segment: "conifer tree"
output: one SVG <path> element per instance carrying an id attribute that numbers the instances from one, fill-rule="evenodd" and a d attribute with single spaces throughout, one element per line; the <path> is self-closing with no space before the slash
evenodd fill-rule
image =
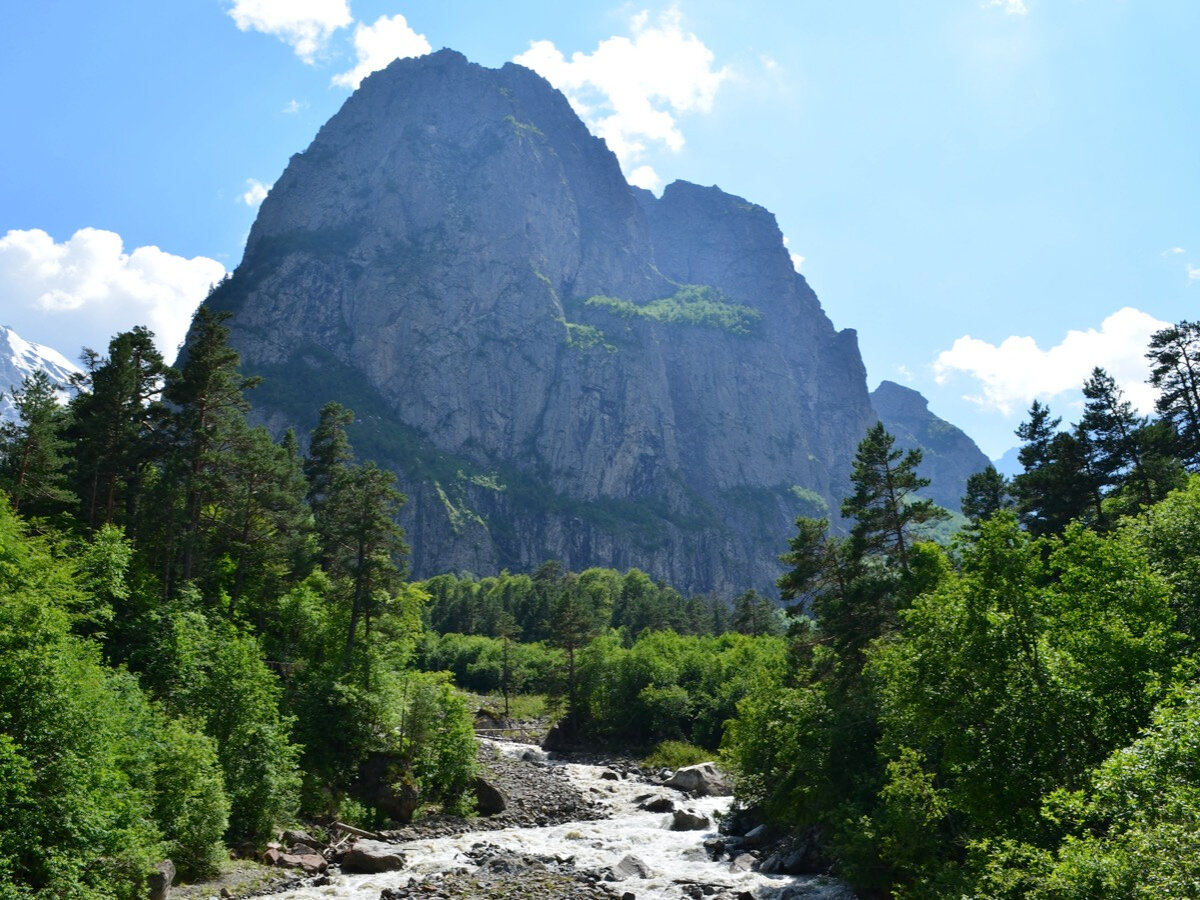
<path id="1" fill-rule="evenodd" d="M 39 370 L 23 378 L 22 387 L 10 394 L 19 418 L 17 422 L 9 422 L 0 427 L 0 486 L 10 493 L 14 510 L 29 516 L 45 516 L 63 512 L 75 502 L 67 486 L 68 448 L 69 444 L 64 435 L 69 419 L 68 413 L 58 402 L 57 389 L 45 372 Z"/>
<path id="2" fill-rule="evenodd" d="M 922 526 L 930 525 L 948 518 L 948 513 L 927 499 L 917 499 L 916 492 L 930 484 L 929 480 L 916 474 L 923 454 L 917 448 L 906 451 L 893 449 L 895 438 L 888 433 L 882 423 L 876 423 L 858 446 L 851 476 L 855 491 L 842 505 L 842 515 L 855 521 L 850 533 L 855 555 L 861 557 L 880 556 L 896 566 L 902 574 L 908 575 L 911 545 Z"/>
<path id="3" fill-rule="evenodd" d="M 73 423 L 71 434 L 75 440 L 75 481 L 83 519 L 92 529 L 108 523 L 122 524 L 130 536 L 136 535 L 137 508 L 148 469 L 162 453 L 162 428 L 167 412 L 159 399 L 168 369 L 153 342 L 153 333 L 140 326 L 112 337 L 106 358 L 85 350 L 84 359 L 89 371 L 75 383 L 79 392 L 72 400 Z"/>
<path id="4" fill-rule="evenodd" d="M 985 469 L 970 476 L 966 483 L 966 492 L 961 502 L 962 513 L 976 525 L 1012 505 L 1008 481 L 993 465 L 988 465 Z"/>
<path id="5" fill-rule="evenodd" d="M 1153 335 L 1146 355 L 1151 364 L 1150 384 L 1160 391 L 1155 408 L 1163 418 L 1174 426 L 1180 438 L 1178 455 L 1189 470 L 1194 471 L 1200 463 L 1200 322 L 1181 321 L 1177 324 L 1161 330 Z"/>
<path id="6" fill-rule="evenodd" d="M 166 544 L 167 570 L 166 587 L 169 593 L 196 576 L 204 549 L 205 509 L 228 496 L 226 460 L 244 426 L 249 405 L 244 393 L 259 383 L 259 378 L 242 376 L 239 370 L 240 357 L 228 343 L 227 313 L 215 313 L 202 304 L 193 319 L 182 367 L 168 375 L 163 396 L 173 408 L 169 431 L 170 445 L 165 487 L 170 491 L 178 485 L 178 495 L 172 500 Z"/>

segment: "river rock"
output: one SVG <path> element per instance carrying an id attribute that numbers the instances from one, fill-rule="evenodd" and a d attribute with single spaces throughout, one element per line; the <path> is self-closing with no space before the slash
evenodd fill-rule
<path id="1" fill-rule="evenodd" d="M 167 900 L 176 874 L 176 869 L 172 860 L 168 859 L 160 862 L 155 866 L 155 870 L 148 876 L 147 881 L 149 900 Z"/>
<path id="2" fill-rule="evenodd" d="M 666 786 L 703 796 L 731 796 L 733 792 L 731 783 L 726 775 L 710 761 L 679 769 L 672 777 L 665 782 Z"/>
<path id="3" fill-rule="evenodd" d="M 406 861 L 403 853 L 394 845 L 381 841 L 359 840 L 347 851 L 341 862 L 342 871 L 346 873 L 371 874 L 402 870 Z"/>
<path id="4" fill-rule="evenodd" d="M 508 799 L 502 790 L 485 779 L 477 776 L 474 780 L 474 791 L 477 803 L 477 812 L 482 816 L 493 816 L 504 812 L 508 807 L 509 803 Z"/>
<path id="5" fill-rule="evenodd" d="M 753 870 L 758 861 L 755 857 L 748 853 L 742 853 L 735 857 L 730 864 L 730 872 L 748 872 Z"/>
<path id="6" fill-rule="evenodd" d="M 674 802 L 671 798 L 660 796 L 645 801 L 640 804 L 638 808 L 644 811 L 655 813 L 662 813 L 673 812 L 675 808 Z"/>
<path id="7" fill-rule="evenodd" d="M 322 855 L 310 851 L 298 853 L 279 853 L 274 864 L 282 868 L 297 869 L 302 871 L 307 875 L 315 875 L 323 872 L 328 868 L 328 863 Z"/>
<path id="8" fill-rule="evenodd" d="M 630 878 L 646 879 L 652 876 L 652 871 L 646 863 L 636 856 L 626 855 L 604 875 L 604 880 L 610 882 L 623 881 Z"/>
<path id="9" fill-rule="evenodd" d="M 674 812 L 671 827 L 671 831 L 705 830 L 711 826 L 709 818 L 691 809 L 679 809 Z"/>

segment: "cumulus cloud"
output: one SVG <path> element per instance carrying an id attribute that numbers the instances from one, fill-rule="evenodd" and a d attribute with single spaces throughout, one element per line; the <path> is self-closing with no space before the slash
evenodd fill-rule
<path id="1" fill-rule="evenodd" d="M 61 244 L 41 229 L 9 231 L 0 241 L 0 296 L 5 296 L 5 322 L 25 338 L 47 344 L 72 357 L 85 345 L 102 351 L 116 332 L 144 324 L 155 332 L 158 346 L 169 361 L 184 337 L 194 311 L 212 286 L 226 275 L 222 264 L 206 257 L 184 258 L 147 245 L 126 253 L 118 233 L 86 227 Z"/>
<path id="2" fill-rule="evenodd" d="M 656 192 L 662 187 L 662 180 L 655 170 L 650 165 L 642 165 L 633 170 L 628 176 L 628 182 L 632 185 Z"/>
<path id="3" fill-rule="evenodd" d="M 694 34 L 684 31 L 679 10 L 673 7 L 651 25 L 648 12 L 639 13 L 630 20 L 631 35 L 605 38 L 592 53 L 575 52 L 568 61 L 550 40 L 536 41 L 513 60 L 540 73 L 565 94 L 579 115 L 599 137 L 603 137 L 626 169 L 638 163 L 651 143 L 677 152 L 685 143 L 676 118 L 681 113 L 710 111 L 718 88 L 731 76 L 728 67 L 714 68 L 714 54 Z"/>
<path id="4" fill-rule="evenodd" d="M 1190 264 L 1185 264 L 1188 282 L 1200 280 L 1200 267 L 1197 267 Z"/>
<path id="5" fill-rule="evenodd" d="M 1046 402 L 1062 396 L 1076 394 L 1094 367 L 1101 366 L 1115 379 L 1131 402 L 1144 413 L 1153 409 L 1155 393 L 1146 383 L 1148 366 L 1144 356 L 1151 334 L 1170 325 L 1138 309 L 1125 307 L 1105 318 L 1098 329 L 1070 330 L 1057 346 L 1042 350 L 1031 336 L 1012 336 L 997 345 L 967 336 L 959 337 L 949 350 L 941 351 L 933 365 L 935 379 L 939 385 L 947 384 L 953 375 L 964 374 L 978 381 L 983 392 L 963 397 L 987 409 L 993 409 L 1007 415 L 1026 407 L 1036 398 Z"/>
<path id="6" fill-rule="evenodd" d="M 1005 13 L 1011 15 L 1026 15 L 1028 11 L 1023 0 L 988 0 L 982 5 L 986 8 L 995 7 L 999 7 L 1003 8 Z"/>
<path id="7" fill-rule="evenodd" d="M 358 62 L 354 68 L 333 78 L 332 84 L 355 90 L 366 76 L 385 67 L 395 59 L 421 56 L 430 52 L 432 48 L 426 37 L 411 28 L 403 15 L 398 14 L 392 17 L 382 16 L 371 26 L 357 24 L 354 35 L 354 43 Z"/>
<path id="8" fill-rule="evenodd" d="M 790 242 L 787 236 L 783 236 L 783 244 L 785 248 L 789 248 L 789 256 L 794 268 L 799 273 L 806 257 L 790 251 Z"/>
<path id="9" fill-rule="evenodd" d="M 241 31 L 251 30 L 273 35 L 292 46 L 297 56 L 310 65 L 318 52 L 322 50 L 334 32 L 351 24 L 353 20 L 346 0 L 234 0 L 227 12 Z"/>
<path id="10" fill-rule="evenodd" d="M 266 197 L 274 184 L 265 185 L 257 179 L 250 178 L 246 180 L 247 188 L 239 197 L 239 200 L 249 207 L 257 207 Z"/>

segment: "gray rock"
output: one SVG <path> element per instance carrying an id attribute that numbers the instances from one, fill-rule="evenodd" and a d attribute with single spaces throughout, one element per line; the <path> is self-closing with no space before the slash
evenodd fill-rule
<path id="1" fill-rule="evenodd" d="M 156 864 L 155 869 L 147 878 L 147 884 L 149 900 L 168 900 L 176 873 L 174 862 L 168 859 Z"/>
<path id="2" fill-rule="evenodd" d="M 732 785 L 727 776 L 710 761 L 679 769 L 672 777 L 665 782 L 666 786 L 702 796 L 732 796 Z"/>
<path id="3" fill-rule="evenodd" d="M 730 872 L 748 872 L 753 870 L 758 862 L 756 858 L 748 853 L 742 853 L 735 857 L 730 864 Z"/>
<path id="4" fill-rule="evenodd" d="M 653 813 L 664 813 L 674 811 L 675 807 L 674 801 L 667 797 L 660 796 L 643 802 L 637 807 L 641 810 Z"/>
<path id="5" fill-rule="evenodd" d="M 274 864 L 280 867 L 302 870 L 306 875 L 314 875 L 322 873 L 328 868 L 328 863 L 322 855 L 310 851 L 301 853 L 281 853 Z"/>
<path id="6" fill-rule="evenodd" d="M 681 809 L 674 811 L 671 826 L 672 831 L 706 830 L 711 826 L 711 820 L 706 816 L 690 809 Z"/>
<path id="7" fill-rule="evenodd" d="M 367 840 L 358 840 L 348 849 L 341 862 L 342 871 L 346 873 L 368 874 L 402 870 L 406 862 L 404 854 L 394 845 L 379 841 Z"/>
<path id="8" fill-rule="evenodd" d="M 647 864 L 638 857 L 631 855 L 625 855 L 620 862 L 610 868 L 604 876 L 604 880 L 611 882 L 623 881 L 630 878 L 646 879 L 651 877 L 653 873 Z"/>
<path id="9" fill-rule="evenodd" d="M 501 814 L 508 808 L 509 802 L 503 791 L 483 778 L 477 776 L 474 780 L 474 790 L 477 802 L 477 812 L 482 816 L 491 816 Z"/>

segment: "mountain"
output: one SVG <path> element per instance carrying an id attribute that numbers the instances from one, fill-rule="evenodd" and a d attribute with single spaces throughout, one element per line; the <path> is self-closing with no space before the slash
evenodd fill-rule
<path id="1" fill-rule="evenodd" d="M 49 347 L 24 340 L 9 327 L 0 325 L 0 420 L 16 420 L 17 414 L 11 400 L 11 392 L 21 388 L 24 377 L 43 369 L 55 383 L 65 388 L 72 374 L 79 373 L 80 369 L 57 351 Z"/>
<path id="2" fill-rule="evenodd" d="M 956 427 L 930 412 L 927 400 L 918 391 L 884 380 L 869 396 L 880 421 L 896 439 L 896 446 L 905 449 L 919 448 L 922 452 L 922 462 L 918 471 L 921 476 L 930 479 L 931 485 L 921 493 L 948 510 L 961 512 L 961 498 L 965 495 L 966 481 L 970 476 L 985 469 L 991 462 L 969 436 Z"/>
<path id="3" fill-rule="evenodd" d="M 854 330 L 836 330 L 805 280 L 794 269 L 774 217 L 765 208 L 714 188 L 675 181 L 659 197 L 627 185 L 614 155 L 585 128 L 564 97 L 536 73 L 512 63 L 493 71 L 446 50 L 417 59 L 399 60 L 369 78 L 289 165 L 260 208 L 240 266 L 205 302 L 230 314 L 231 337 L 247 371 L 267 378 L 251 397 L 257 418 L 275 430 L 312 428 L 321 403 L 336 399 L 359 414 L 352 437 L 359 454 L 394 469 L 409 500 L 402 518 L 412 549 L 412 572 L 527 570 L 550 558 L 576 569 L 590 565 L 637 566 L 685 591 L 772 590 L 796 515 L 825 515 L 847 493 L 849 460 L 874 417 Z"/>
<path id="4" fill-rule="evenodd" d="M 992 463 L 1000 474 L 1010 478 L 1022 473 L 1024 469 L 1019 459 L 1020 447 L 1011 447 L 998 458 L 992 461 Z"/>

